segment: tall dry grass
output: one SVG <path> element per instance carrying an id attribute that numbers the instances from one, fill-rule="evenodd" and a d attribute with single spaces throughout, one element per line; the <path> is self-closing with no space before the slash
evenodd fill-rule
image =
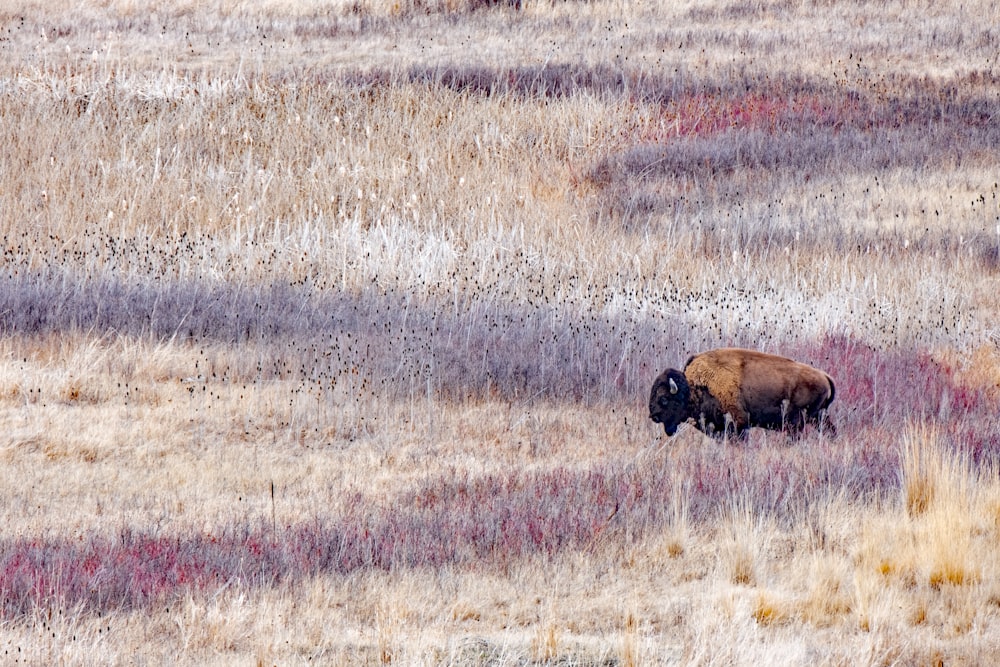
<path id="1" fill-rule="evenodd" d="M 868 663 L 980 662 L 997 650 L 998 387 L 996 282 L 1000 234 L 996 178 L 996 47 L 991 4 L 838 3 L 402 2 L 163 3 L 8 3 L 0 12 L 0 331 L 0 457 L 9 481 L 0 494 L 0 634 L 7 657 L 31 663 L 148 661 L 373 664 L 647 664 Z M 655 373 L 704 348 L 727 343 L 780 351 L 821 366 L 837 380 L 836 440 L 811 432 L 797 444 L 761 431 L 740 447 L 705 440 L 691 428 L 666 442 L 645 419 L 645 394 Z"/>

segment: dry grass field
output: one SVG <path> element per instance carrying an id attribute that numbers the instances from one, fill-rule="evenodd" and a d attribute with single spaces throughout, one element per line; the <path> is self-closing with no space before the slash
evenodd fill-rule
<path id="1" fill-rule="evenodd" d="M 3 664 L 786 665 L 987 665 L 1000 653 L 1000 9 L 988 1 L 709 0 L 698 2 L 422 0 L 7 1 L 0 4 L 0 642 Z M 811 362 L 836 379 L 835 438 L 810 430 L 799 441 L 755 429 L 746 443 L 710 441 L 689 425 L 669 440 L 648 419 L 647 392 L 658 371 L 716 345 L 745 345 Z"/>

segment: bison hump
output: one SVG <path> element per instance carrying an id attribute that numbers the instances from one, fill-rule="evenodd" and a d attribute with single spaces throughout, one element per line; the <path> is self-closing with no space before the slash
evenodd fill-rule
<path id="1" fill-rule="evenodd" d="M 717 350 L 692 357 L 683 371 L 690 385 L 705 387 L 719 403 L 723 411 L 730 414 L 738 426 L 744 426 L 749 420 L 741 398 L 741 389 L 744 361 L 741 355 L 733 353 L 729 350 Z"/>

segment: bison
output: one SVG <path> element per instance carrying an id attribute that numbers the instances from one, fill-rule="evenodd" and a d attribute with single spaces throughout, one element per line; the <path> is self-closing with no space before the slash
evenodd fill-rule
<path id="1" fill-rule="evenodd" d="M 649 399 L 650 420 L 662 424 L 667 436 L 673 435 L 681 423 L 691 419 L 700 430 L 715 437 L 725 437 L 730 433 L 744 439 L 750 427 L 783 430 L 797 436 L 808 422 L 836 433 L 827 411 L 835 396 L 834 382 L 827 374 L 813 367 L 782 357 L 745 349 L 725 348 L 706 352 L 690 357 L 682 371 L 668 369 L 659 375 L 653 385 Z"/>

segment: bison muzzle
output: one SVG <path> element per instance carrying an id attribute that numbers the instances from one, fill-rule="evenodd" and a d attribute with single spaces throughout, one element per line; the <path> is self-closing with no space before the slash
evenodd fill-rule
<path id="1" fill-rule="evenodd" d="M 743 439 L 750 427 L 781 430 L 797 436 L 809 422 L 831 433 L 836 431 L 828 416 L 828 409 L 835 396 L 834 382 L 826 373 L 810 366 L 782 357 L 745 349 L 725 348 L 706 352 L 691 357 L 682 371 L 669 369 L 660 374 L 653 384 L 649 400 L 650 420 L 662 424 L 667 436 L 673 435 L 680 424 L 690 420 L 702 431 L 715 437 L 724 437 L 731 434 Z"/>

